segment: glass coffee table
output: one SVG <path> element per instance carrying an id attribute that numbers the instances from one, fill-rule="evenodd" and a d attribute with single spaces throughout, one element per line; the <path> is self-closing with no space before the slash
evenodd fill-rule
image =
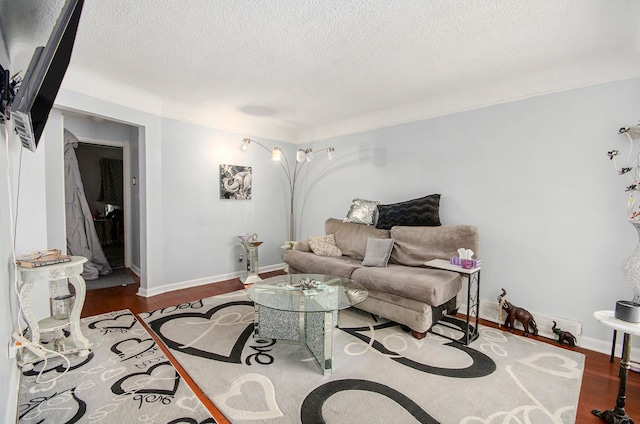
<path id="1" fill-rule="evenodd" d="M 254 328 L 254 337 L 304 342 L 326 376 L 332 372 L 332 330 L 337 324 L 337 311 L 348 308 L 365 300 L 369 292 L 359 283 L 342 277 L 314 274 L 292 274 L 268 278 L 259 283 L 248 288 L 247 295 L 255 303 Z"/>

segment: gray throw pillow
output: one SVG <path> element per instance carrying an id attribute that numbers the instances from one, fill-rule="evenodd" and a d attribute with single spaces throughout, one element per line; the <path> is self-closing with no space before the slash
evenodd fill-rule
<path id="1" fill-rule="evenodd" d="M 379 217 L 375 228 L 384 229 L 390 229 L 394 226 L 440 226 L 439 210 L 440 194 L 433 194 L 424 197 L 394 204 L 382 205 L 377 206 Z"/>
<path id="2" fill-rule="evenodd" d="M 366 250 L 362 264 L 363 266 L 378 267 L 386 267 L 390 257 L 394 243 L 394 238 L 386 239 L 370 238 L 367 239 Z"/>

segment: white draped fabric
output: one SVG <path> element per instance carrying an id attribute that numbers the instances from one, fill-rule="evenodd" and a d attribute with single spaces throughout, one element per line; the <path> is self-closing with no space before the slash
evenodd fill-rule
<path id="1" fill-rule="evenodd" d="M 84 266 L 82 277 L 86 280 L 95 280 L 101 275 L 109 274 L 113 271 L 107 260 L 99 240 L 88 203 L 86 199 L 75 152 L 78 142 L 78 138 L 66 129 L 64 130 L 65 148 L 64 158 L 65 166 L 65 193 L 67 250 L 70 255 L 82 256 L 88 259 Z"/>

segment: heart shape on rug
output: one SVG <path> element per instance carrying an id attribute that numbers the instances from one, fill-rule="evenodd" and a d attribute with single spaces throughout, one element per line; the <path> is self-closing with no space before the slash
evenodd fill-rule
<path id="1" fill-rule="evenodd" d="M 517 361 L 539 371 L 565 378 L 576 379 L 581 377 L 582 373 L 577 362 L 572 359 L 560 354 L 549 352 L 541 352 Z"/>
<path id="2" fill-rule="evenodd" d="M 126 368 L 125 367 L 122 367 L 114 369 L 109 369 L 103 372 L 100 376 L 102 382 L 105 382 L 116 377 L 125 372 L 126 372 Z"/>
<path id="3" fill-rule="evenodd" d="M 25 376 L 36 376 L 41 373 L 48 373 L 54 371 L 58 373 L 63 373 L 67 369 L 67 365 L 66 361 L 62 361 L 62 364 L 50 359 L 47 361 L 43 360 L 33 363 L 34 367 L 29 371 L 24 371 L 23 374 Z M 81 367 L 86 364 L 90 362 L 94 357 L 94 353 L 90 352 L 88 356 L 84 358 L 81 362 L 71 366 L 68 370 L 71 371 Z M 43 372 L 40 366 L 48 365 L 46 366 L 51 368 L 45 368 Z"/>
<path id="4" fill-rule="evenodd" d="M 443 345 L 456 349 L 465 353 L 471 358 L 472 364 L 464 368 L 450 368 L 438 367 L 418 362 L 403 356 L 386 348 L 381 342 L 374 340 L 366 333 L 370 333 L 371 328 L 367 326 L 344 328 L 339 328 L 343 331 L 357 338 L 391 359 L 403 365 L 425 373 L 456 378 L 477 378 L 484 377 L 493 373 L 496 369 L 496 364 L 490 357 L 474 349 L 456 342 L 447 343 Z M 374 331 L 398 325 L 393 322 L 389 322 L 373 326 Z"/>
<path id="5" fill-rule="evenodd" d="M 231 308 L 235 306 L 249 306 L 253 311 L 253 303 L 248 301 L 239 301 L 222 304 L 214 307 L 205 312 L 192 312 L 176 313 L 172 315 L 164 316 L 147 323 L 150 327 L 162 340 L 169 348 L 181 352 L 198 357 L 207 358 L 213 360 L 230 363 L 242 363 L 241 357 L 242 351 L 247 341 L 253 333 L 253 324 L 246 325 L 232 346 L 228 355 L 196 348 L 185 343 L 177 341 L 173 339 L 163 331 L 163 325 L 171 321 L 190 318 L 211 321 L 215 314 L 222 311 L 227 308 Z"/>
<path id="6" fill-rule="evenodd" d="M 261 420 L 277 418 L 284 416 L 278 405 L 275 396 L 275 389 L 272 382 L 265 375 L 254 373 L 248 373 L 241 376 L 232 382 L 228 392 L 214 397 L 213 399 L 214 403 L 227 406 L 225 411 L 231 419 L 244 420 Z M 233 407 L 228 404 L 229 399 L 239 396 L 243 396 L 242 386 L 251 382 L 259 384 L 262 389 L 262 394 L 264 403 L 268 409 L 263 411 L 241 410 Z M 245 402 L 238 402 L 244 405 Z"/>
<path id="7" fill-rule="evenodd" d="M 197 407 L 201 405 L 200 401 L 196 395 L 192 395 L 194 396 L 186 397 L 182 397 L 178 399 L 176 403 L 180 408 L 188 410 L 192 412 L 196 411 Z"/>
<path id="8" fill-rule="evenodd" d="M 148 352 L 153 352 L 157 346 L 152 338 L 145 339 L 135 338 L 130 338 L 117 342 L 111 347 L 111 351 L 120 357 L 122 362 L 126 361 L 133 358 L 139 357 Z"/>
<path id="9" fill-rule="evenodd" d="M 119 395 L 129 393 L 144 394 L 175 395 L 177 389 L 180 381 L 180 376 L 168 360 L 154 365 L 145 371 L 131 374 L 120 379 L 112 385 L 111 390 L 114 394 Z M 160 386 L 168 386 L 172 388 L 164 388 Z M 156 384 L 155 387 L 150 384 Z"/>
<path id="10" fill-rule="evenodd" d="M 325 421 L 322 415 L 322 408 L 325 402 L 331 397 L 343 391 L 364 391 L 376 393 L 386 397 L 399 405 L 412 415 L 418 422 L 426 424 L 440 424 L 430 414 L 422 409 L 418 404 L 402 393 L 388 386 L 372 381 L 356 379 L 344 379 L 329 382 L 314 389 L 304 400 L 301 406 L 301 422 L 310 424 L 315 423 L 324 423 Z"/>
<path id="11" fill-rule="evenodd" d="M 128 331 L 134 326 L 137 321 L 132 313 L 126 312 L 111 318 L 94 321 L 87 326 L 91 329 L 97 329 L 103 331 L 105 335 L 109 332 L 118 331 Z"/>
<path id="12" fill-rule="evenodd" d="M 76 396 L 75 387 L 61 392 L 56 392 L 49 396 L 36 398 L 27 404 L 18 405 L 18 420 L 32 421 L 40 423 L 53 422 L 60 422 L 73 423 L 80 422 L 81 418 L 86 414 L 86 402 Z M 42 419 L 42 416 L 46 414 L 46 410 L 55 409 L 61 414 L 51 420 Z"/>

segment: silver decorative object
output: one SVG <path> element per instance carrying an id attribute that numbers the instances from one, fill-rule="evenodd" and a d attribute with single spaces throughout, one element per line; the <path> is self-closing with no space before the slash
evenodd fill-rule
<path id="1" fill-rule="evenodd" d="M 618 319 L 629 322 L 636 323 L 640 323 L 640 304 L 633 302 L 621 300 L 616 302 L 616 306 L 614 316 Z"/>
<path id="2" fill-rule="evenodd" d="M 302 290 L 315 289 L 318 287 L 318 282 L 307 277 L 308 278 L 302 279 L 298 282 L 300 283 L 294 285 L 294 287 L 304 289 Z"/>

